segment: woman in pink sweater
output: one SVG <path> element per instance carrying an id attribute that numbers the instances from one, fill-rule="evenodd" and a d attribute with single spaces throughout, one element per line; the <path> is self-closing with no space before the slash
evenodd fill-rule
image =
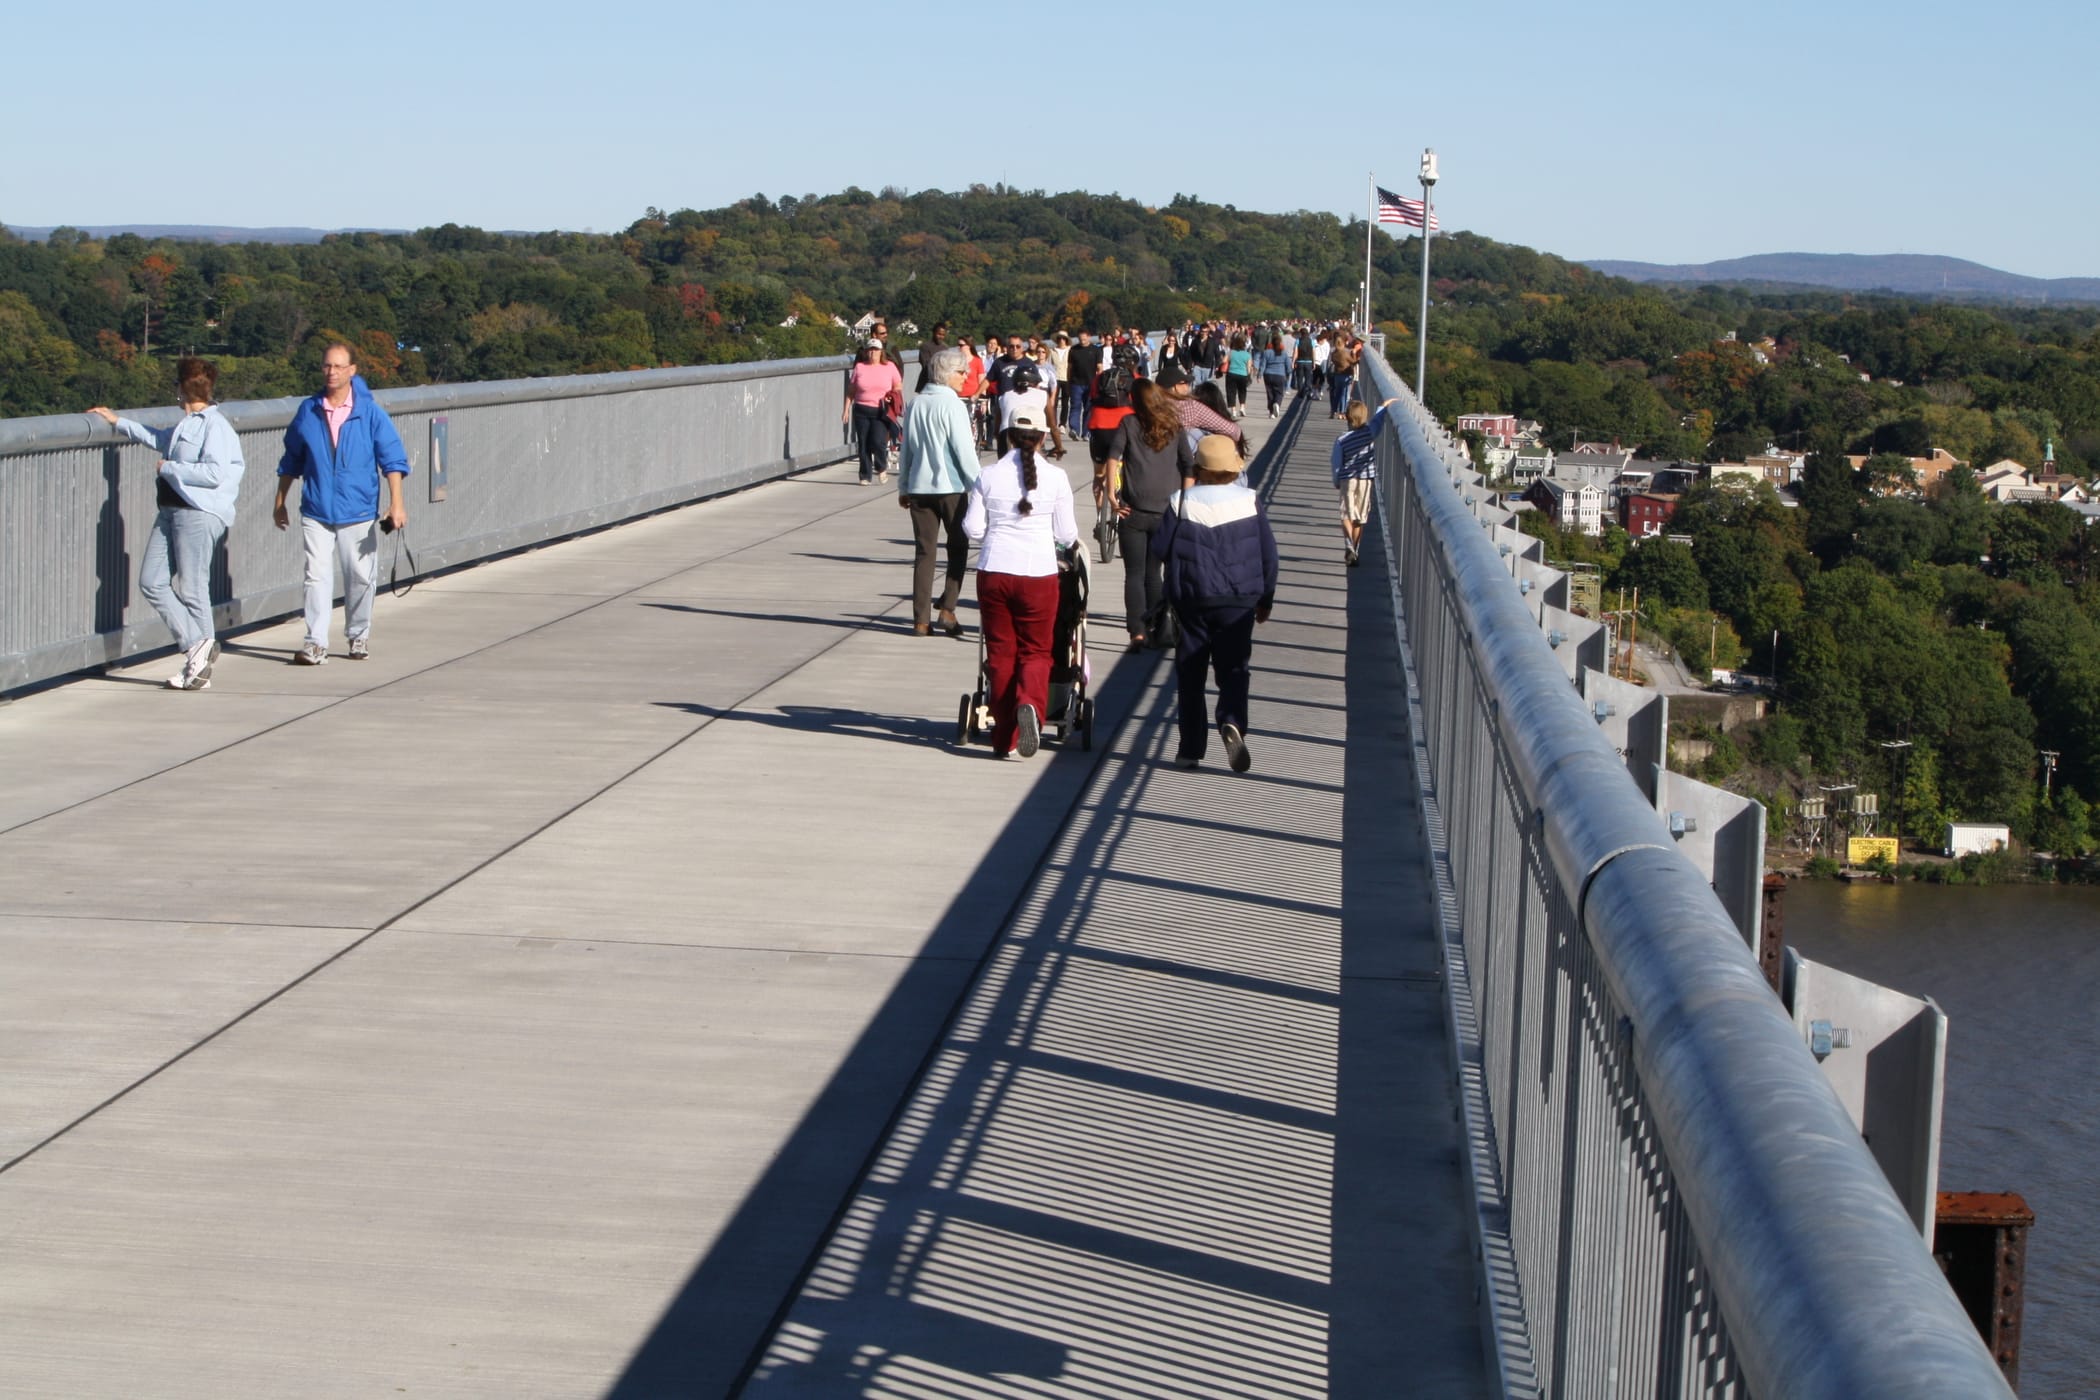
<path id="1" fill-rule="evenodd" d="M 883 343 L 871 342 L 863 348 L 850 371 L 841 421 L 851 427 L 858 451 L 860 484 L 866 485 L 888 478 L 888 454 L 892 425 L 888 409 L 889 396 L 894 392 L 901 394 L 901 373 L 889 360 Z"/>

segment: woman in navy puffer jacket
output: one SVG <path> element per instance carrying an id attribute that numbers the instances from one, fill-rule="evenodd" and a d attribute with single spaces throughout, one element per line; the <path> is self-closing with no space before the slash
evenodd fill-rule
<path id="1" fill-rule="evenodd" d="M 1173 496 L 1165 518 L 1152 537 L 1152 552 L 1164 561 L 1165 591 L 1182 629 L 1176 664 L 1179 693 L 1180 744 L 1175 761 L 1179 768 L 1194 769 L 1205 755 L 1208 727 L 1205 714 L 1206 671 L 1215 670 L 1219 693 L 1215 719 L 1232 770 L 1245 773 L 1252 764 L 1246 742 L 1253 628 L 1271 615 L 1280 563 L 1274 535 L 1256 494 L 1239 479 L 1244 465 L 1229 439 L 1212 435 L 1198 444 L 1196 485 Z"/>

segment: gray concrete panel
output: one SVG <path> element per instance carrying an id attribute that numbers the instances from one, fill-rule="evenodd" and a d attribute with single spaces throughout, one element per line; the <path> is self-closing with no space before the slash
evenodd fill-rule
<path id="1" fill-rule="evenodd" d="M 363 936 L 363 929 L 317 928 L 11 916 L 0 921 L 0 1022 L 8 1029 L 0 1041 L 0 1164 L 16 1158 Z"/>
<path id="2" fill-rule="evenodd" d="M 897 993 L 906 963 L 786 953 L 387 933 L 8 1174 L 0 1194 L 0 1232 L 11 1242 L 0 1282 L 8 1393 L 83 1396 L 585 1396 L 601 1394 L 777 1150 L 783 1129 L 806 1115 L 876 1008 Z M 838 1175 L 806 1186 L 834 1200 L 919 1059 L 908 1043 L 884 1060 L 855 1059 L 856 1077 L 820 1122 L 831 1148 L 808 1154 Z M 731 1367 L 805 1255 L 816 1220 L 781 1219 L 741 1308 L 717 1319 Z M 913 977 L 914 1016 L 937 1025 L 968 969 L 933 965 Z"/>

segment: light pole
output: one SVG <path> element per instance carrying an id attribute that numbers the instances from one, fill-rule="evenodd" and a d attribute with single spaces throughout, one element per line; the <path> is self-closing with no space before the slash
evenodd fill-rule
<path id="1" fill-rule="evenodd" d="M 1432 191 L 1439 177 L 1437 158 L 1433 148 L 1425 148 L 1421 159 L 1419 179 L 1423 190 L 1421 288 L 1417 333 L 1418 346 L 1417 399 L 1425 403 L 1427 322 L 1430 254 L 1433 224 Z"/>
<path id="2" fill-rule="evenodd" d="M 2038 752 L 2044 763 L 2044 804 L 2049 802 L 2054 770 L 2061 751 L 2043 750 Z"/>

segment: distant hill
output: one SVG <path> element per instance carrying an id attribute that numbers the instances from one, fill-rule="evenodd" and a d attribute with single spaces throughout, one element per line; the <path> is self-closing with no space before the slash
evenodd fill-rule
<path id="1" fill-rule="evenodd" d="M 247 228 L 243 227 L 185 225 L 119 224 L 91 226 L 73 226 L 99 241 L 126 232 L 150 240 L 161 239 L 228 244 L 248 243 L 295 244 L 315 244 L 331 234 L 354 232 L 406 233 L 404 229 L 321 229 L 301 227 Z M 57 226 L 27 226 L 1 225 L 20 238 L 31 241 L 46 241 Z"/>
<path id="2" fill-rule="evenodd" d="M 1585 265 L 1607 274 L 1638 282 L 1692 284 L 1770 283 L 1858 291 L 1879 291 L 1938 298 L 2027 302 L 2050 301 L 2100 302 L 2100 278 L 2041 279 L 2014 274 L 1953 257 L 1905 254 L 1871 255 L 1795 253 L 1757 255 L 1696 265 L 1668 265 L 1618 260 L 1584 260 Z"/>

